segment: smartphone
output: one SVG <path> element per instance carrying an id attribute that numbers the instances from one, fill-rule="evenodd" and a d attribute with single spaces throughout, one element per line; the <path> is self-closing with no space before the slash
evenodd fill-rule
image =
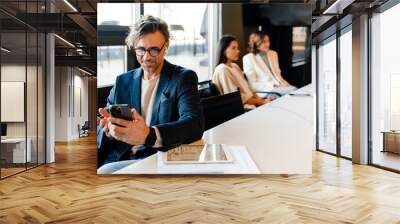
<path id="1" fill-rule="evenodd" d="M 106 109 L 113 117 L 120 118 L 125 120 L 132 121 L 133 120 L 132 116 L 131 109 L 127 104 L 113 104 L 106 108 Z"/>

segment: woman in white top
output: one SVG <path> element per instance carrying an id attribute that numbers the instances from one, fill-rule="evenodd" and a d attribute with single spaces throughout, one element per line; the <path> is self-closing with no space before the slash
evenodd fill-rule
<path id="1" fill-rule="evenodd" d="M 270 40 L 268 34 L 259 32 L 255 32 L 250 34 L 248 43 L 249 45 L 248 49 L 250 53 L 246 54 L 243 58 L 243 68 L 244 72 L 248 78 L 250 84 L 255 91 L 266 92 L 276 92 L 282 95 L 284 95 L 296 89 L 297 88 L 291 85 L 282 77 L 281 72 L 279 65 L 279 61 L 277 52 L 270 49 Z"/>
<path id="2" fill-rule="evenodd" d="M 221 38 L 219 42 L 217 54 L 217 66 L 215 69 L 212 79 L 216 86 L 219 91 L 223 94 L 234 92 L 239 90 L 240 92 L 243 104 L 258 106 L 265 104 L 271 101 L 270 99 L 263 99 L 258 96 L 252 89 L 245 78 L 243 73 L 237 64 L 233 62 L 238 60 L 240 55 L 239 46 L 238 42 L 236 38 L 230 35 L 226 35 Z"/>

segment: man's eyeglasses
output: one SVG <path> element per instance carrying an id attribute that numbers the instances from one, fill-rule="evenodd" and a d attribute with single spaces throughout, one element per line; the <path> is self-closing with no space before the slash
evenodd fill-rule
<path id="1" fill-rule="evenodd" d="M 164 47 L 166 43 L 165 41 L 164 43 L 161 47 L 161 48 L 156 47 L 152 47 L 145 49 L 147 48 L 142 47 L 138 47 L 134 49 L 136 54 L 136 55 L 140 56 L 144 56 L 146 52 L 150 52 L 148 53 L 153 57 L 154 57 L 158 56 L 161 51 Z"/>

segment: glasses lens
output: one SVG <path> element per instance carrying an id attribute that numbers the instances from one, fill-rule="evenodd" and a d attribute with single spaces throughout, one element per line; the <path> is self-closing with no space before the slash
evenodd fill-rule
<path id="1" fill-rule="evenodd" d="M 154 57 L 157 56 L 158 56 L 158 55 L 160 51 L 160 49 L 156 48 L 153 48 L 149 49 L 149 51 L 150 55 Z"/>
<path id="2" fill-rule="evenodd" d="M 140 56 L 143 56 L 145 53 L 146 52 L 144 48 L 136 48 L 135 51 L 136 54 Z"/>

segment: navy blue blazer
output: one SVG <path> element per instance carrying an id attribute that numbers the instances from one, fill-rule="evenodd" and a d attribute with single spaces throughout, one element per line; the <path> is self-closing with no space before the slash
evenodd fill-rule
<path id="1" fill-rule="evenodd" d="M 138 150 L 135 155 L 131 155 L 131 150 L 132 145 L 119 141 L 110 139 L 103 133 L 101 128 L 98 127 L 97 145 L 98 151 L 98 167 L 106 163 L 129 159 L 138 159 L 146 157 L 157 152 L 157 150 L 166 151 L 181 144 L 187 144 L 197 140 L 201 139 L 204 129 L 204 120 L 198 90 L 198 80 L 195 72 L 179 66 L 171 64 L 165 60 L 160 76 L 157 90 L 153 106 L 150 126 L 157 127 L 162 139 L 163 148 L 147 148 L 143 147 Z M 139 113 L 141 110 L 141 82 L 143 74 L 142 68 L 138 68 L 118 76 L 116 80 L 115 84 L 111 90 L 107 100 L 107 105 L 116 104 L 127 104 L 136 109 Z"/>

